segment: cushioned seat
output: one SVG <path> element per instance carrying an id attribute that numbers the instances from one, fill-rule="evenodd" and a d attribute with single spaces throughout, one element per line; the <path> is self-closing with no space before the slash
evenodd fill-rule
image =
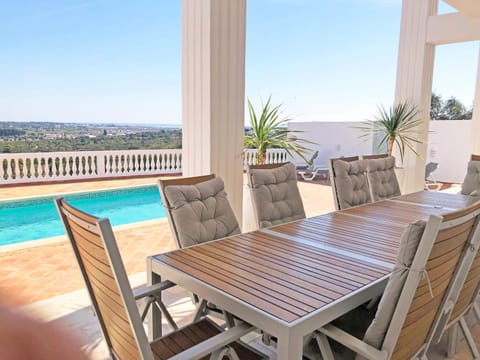
<path id="1" fill-rule="evenodd" d="M 330 173 L 332 188 L 334 195 L 336 209 L 340 210 L 372 202 L 366 174 L 366 160 L 357 160 L 347 161 L 341 158 L 339 159 L 330 159 Z"/>
<path id="2" fill-rule="evenodd" d="M 480 161 L 476 160 L 472 160 L 468 162 L 467 172 L 462 187 L 461 193 L 465 195 L 469 195 L 476 190 L 480 190 Z"/>
<path id="3" fill-rule="evenodd" d="M 263 228 L 305 218 L 305 213 L 302 200 L 298 189 L 296 167 L 291 163 L 284 163 L 282 164 L 260 165 L 248 167 L 247 172 L 249 185 L 254 205 L 254 210 L 258 227 Z"/>
<path id="4" fill-rule="evenodd" d="M 240 227 L 227 198 L 222 179 L 213 175 L 199 177 L 165 180 L 160 180 L 159 185 L 164 205 L 166 208 L 172 230 L 178 246 L 182 248 L 225 237 L 240 234 Z"/>
<path id="5" fill-rule="evenodd" d="M 372 201 L 377 201 L 386 199 L 401 195 L 399 184 L 395 172 L 395 159 L 392 155 L 388 157 L 373 159 L 367 159 L 367 174 L 371 195 Z"/>

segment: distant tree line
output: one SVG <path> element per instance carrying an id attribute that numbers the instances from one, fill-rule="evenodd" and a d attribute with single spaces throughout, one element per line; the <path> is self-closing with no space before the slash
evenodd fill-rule
<path id="1" fill-rule="evenodd" d="M 71 139 L 59 139 L 49 140 L 45 139 L 39 140 L 17 139 L 6 141 L 0 141 L 0 148 L 3 153 L 42 152 L 81 151 L 123 150 L 134 149 L 178 149 L 182 147 L 182 134 L 181 129 L 163 129 L 159 131 L 145 132 L 132 134 L 113 136 L 100 136 L 92 138 L 87 136 L 81 136 Z"/>
<path id="2" fill-rule="evenodd" d="M 26 132 L 22 130 L 6 128 L 0 128 L 0 137 L 20 136 L 26 134 Z"/>
<path id="3" fill-rule="evenodd" d="M 463 103 L 453 96 L 444 101 L 440 94 L 432 93 L 431 101 L 430 118 L 433 120 L 467 120 L 472 118 L 473 107 L 467 108 Z"/>

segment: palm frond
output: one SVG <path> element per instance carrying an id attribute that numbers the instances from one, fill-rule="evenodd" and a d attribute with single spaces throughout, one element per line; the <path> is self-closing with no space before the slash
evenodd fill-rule
<path id="1" fill-rule="evenodd" d="M 416 106 L 406 101 L 397 104 L 392 107 L 386 108 L 382 105 L 377 106 L 377 113 L 372 120 L 366 120 L 359 126 L 353 127 L 361 131 L 359 138 L 368 139 L 372 136 L 379 136 L 379 140 L 378 149 L 387 144 L 391 138 L 398 148 L 402 162 L 406 149 L 413 151 L 418 157 L 418 154 L 415 148 L 415 144 L 422 143 L 422 140 L 418 137 L 426 131 L 420 131 L 420 126 L 424 120 L 421 116 Z"/>
<path id="2" fill-rule="evenodd" d="M 256 148 L 259 152 L 264 152 L 269 148 L 283 148 L 290 156 L 294 153 L 298 155 L 307 162 L 306 155 L 312 151 L 306 145 L 315 143 L 301 138 L 295 135 L 302 132 L 298 130 L 289 130 L 287 126 L 291 119 L 287 117 L 281 117 L 281 104 L 274 106 L 271 105 L 271 95 L 262 107 L 260 112 L 256 113 L 252 103 L 248 99 L 248 111 L 252 128 L 252 132 L 244 136 L 244 145 L 248 148 Z"/>

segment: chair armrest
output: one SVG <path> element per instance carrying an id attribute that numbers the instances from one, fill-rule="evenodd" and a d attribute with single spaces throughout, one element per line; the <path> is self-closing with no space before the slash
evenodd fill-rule
<path id="1" fill-rule="evenodd" d="M 380 350 L 370 345 L 346 332 L 330 324 L 328 324 L 316 331 L 320 332 L 345 346 L 359 354 L 369 359 L 375 360 L 379 359 L 387 359 L 388 353 L 384 350 Z"/>
<path id="2" fill-rule="evenodd" d="M 177 285 L 167 280 L 147 287 L 143 287 L 139 288 L 133 290 L 133 294 L 136 301 L 137 300 L 148 296 L 155 295 L 166 289 L 167 289 Z"/>
<path id="3" fill-rule="evenodd" d="M 199 359 L 211 353 L 216 350 L 237 340 L 244 335 L 250 332 L 255 330 L 255 327 L 247 323 L 243 323 L 220 333 L 178 354 L 170 358 L 170 360 Z"/>

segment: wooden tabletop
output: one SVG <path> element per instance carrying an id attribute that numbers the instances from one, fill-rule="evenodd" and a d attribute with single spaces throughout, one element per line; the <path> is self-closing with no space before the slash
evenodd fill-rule
<path id="1" fill-rule="evenodd" d="M 226 298 L 233 299 L 271 318 L 287 324 L 298 323 L 309 316 L 344 300 L 375 283 L 386 280 L 395 263 L 401 235 L 406 225 L 420 219 L 427 220 L 430 214 L 442 214 L 465 205 L 464 196 L 432 192 L 421 192 L 302 220 L 162 254 L 151 257 L 159 273 L 182 274 L 171 281 L 186 281 L 181 285 L 192 291 L 199 291 L 201 288 L 187 288 L 191 278 L 209 289 L 213 289 Z M 259 320 L 259 327 L 264 324 Z"/>
<path id="2" fill-rule="evenodd" d="M 454 194 L 444 193 L 436 191 L 421 191 L 414 193 L 401 196 L 390 200 L 411 202 L 428 206 L 441 207 L 447 210 L 453 210 L 460 209 L 468 205 L 468 196 L 460 194 Z"/>
<path id="3" fill-rule="evenodd" d="M 287 239 L 267 233 L 253 232 L 165 254 L 155 255 L 154 259 L 191 275 L 204 282 L 284 321 L 291 322 L 336 300 L 388 274 L 391 270 L 390 264 L 374 264 L 370 261 L 342 255 L 337 252 L 325 250 L 312 245 Z"/>

